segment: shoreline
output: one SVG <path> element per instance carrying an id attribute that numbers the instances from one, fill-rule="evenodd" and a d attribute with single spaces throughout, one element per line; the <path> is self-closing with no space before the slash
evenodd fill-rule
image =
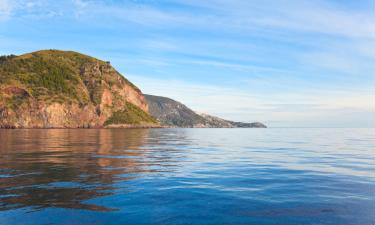
<path id="1" fill-rule="evenodd" d="M 26 129 L 132 129 L 147 128 L 151 129 L 152 127 L 153 129 L 160 128 L 170 128 L 168 127 L 160 126 L 142 125 L 111 125 L 109 126 L 101 126 L 83 127 L 0 127 L 0 130 L 7 130 Z"/>
<path id="2" fill-rule="evenodd" d="M 93 129 L 267 129 L 263 127 L 182 127 L 162 126 L 116 126 L 114 127 L 92 127 L 88 128 L 80 127 L 20 127 L 14 128 L 16 127 L 9 128 L 5 128 L 1 127 L 0 130 L 39 130 L 58 129 L 65 130 L 76 129 L 88 130 Z"/>

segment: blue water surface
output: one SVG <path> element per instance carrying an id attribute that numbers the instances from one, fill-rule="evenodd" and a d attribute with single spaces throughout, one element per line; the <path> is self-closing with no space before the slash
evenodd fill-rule
<path id="1" fill-rule="evenodd" d="M 310 225 L 326 224 L 339 225 L 375 224 L 375 129 L 297 128 L 273 128 L 267 129 L 94 129 L 0 130 L 0 225 L 69 224 L 199 224 Z"/>

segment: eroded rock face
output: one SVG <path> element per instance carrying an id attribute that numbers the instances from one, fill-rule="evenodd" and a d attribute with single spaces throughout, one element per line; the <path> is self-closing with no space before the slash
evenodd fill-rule
<path id="1" fill-rule="evenodd" d="M 53 128 L 102 127 L 107 120 L 112 116 L 114 112 L 123 110 L 127 102 L 132 104 L 145 112 L 148 112 L 148 105 L 141 91 L 117 72 L 110 64 L 78 53 L 51 50 L 37 52 L 16 57 L 0 64 L 0 128 Z M 136 123 L 142 124 L 141 120 Z"/>
<path id="2" fill-rule="evenodd" d="M 83 127 L 87 128 L 92 127 L 101 127 L 104 122 L 101 122 L 101 117 L 97 114 L 94 105 L 89 105 L 81 106 L 75 103 L 70 104 L 64 103 L 58 103 L 56 102 L 48 104 L 47 103 L 38 101 L 31 96 L 21 99 L 16 99 L 19 103 L 18 105 L 4 106 L 4 102 L 9 101 L 6 97 L 2 104 L 0 102 L 0 127 L 3 128 L 76 128 Z M 10 101 L 15 101 L 12 97 Z M 107 119 L 103 116 L 102 120 Z"/>

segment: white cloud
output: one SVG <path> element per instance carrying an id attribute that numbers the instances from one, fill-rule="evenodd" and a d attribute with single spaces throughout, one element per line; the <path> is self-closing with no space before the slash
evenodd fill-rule
<path id="1" fill-rule="evenodd" d="M 294 8 L 282 11 L 280 17 L 275 17 L 269 16 L 257 19 L 256 22 L 262 25 L 268 26 L 272 26 L 284 29 L 294 30 L 302 32 L 314 32 L 332 35 L 342 36 L 352 38 L 375 38 L 375 19 L 372 13 L 370 15 L 349 12 L 326 8 L 319 6 L 312 5 L 312 7 Z"/>
<path id="2" fill-rule="evenodd" d="M 11 15 L 13 8 L 13 4 L 12 6 L 11 1 L 7 0 L 0 0 L 0 21 L 7 20 Z"/>
<path id="3" fill-rule="evenodd" d="M 97 10 L 99 10 L 101 6 L 97 5 L 99 2 L 91 0 L 71 0 L 73 4 L 73 10 L 76 17 L 77 18 L 78 18 L 87 14 L 92 14 L 92 12 L 98 13 Z M 104 7 L 103 5 L 102 7 Z"/>
<path id="4" fill-rule="evenodd" d="M 193 0 L 186 3 L 192 6 L 210 9 L 219 16 L 214 17 L 216 21 L 221 21 L 216 24 L 233 26 L 233 28 L 237 27 L 241 29 L 251 28 L 255 25 L 267 28 L 279 28 L 285 31 L 316 32 L 326 34 L 358 38 L 375 38 L 375 14 L 370 10 L 356 11 L 337 7 L 328 1 L 324 1 L 290 0 L 286 1 L 280 0 L 277 1 L 273 0 L 269 1 L 259 0 L 250 1 L 234 0 L 230 1 L 220 0 L 213 0 L 199 1 Z"/>
<path id="5" fill-rule="evenodd" d="M 0 19 L 2 18 L 7 20 L 16 19 L 29 19 L 27 20 L 36 19 L 45 19 L 59 16 L 63 16 L 67 12 L 63 12 L 68 9 L 66 2 L 61 2 L 57 3 L 53 1 L 45 0 L 0 0 Z"/>
<path id="6" fill-rule="evenodd" d="M 89 2 L 82 0 L 72 0 L 73 4 L 74 4 L 78 7 L 80 8 L 84 8 L 88 6 L 89 4 Z"/>
<path id="7" fill-rule="evenodd" d="M 303 54 L 302 58 L 301 58 L 304 64 L 309 64 L 310 66 L 314 66 L 320 68 L 337 71 L 339 71 L 343 73 L 350 73 L 350 74 L 359 72 L 360 68 L 358 68 L 360 63 L 361 62 L 355 62 L 358 60 L 354 57 L 353 57 L 345 55 L 341 55 L 336 53 L 326 52 L 318 52 L 314 53 L 310 52 L 310 53 Z"/>

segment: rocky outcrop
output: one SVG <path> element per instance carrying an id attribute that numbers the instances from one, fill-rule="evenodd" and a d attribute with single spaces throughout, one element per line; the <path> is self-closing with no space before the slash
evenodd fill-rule
<path id="1" fill-rule="evenodd" d="M 148 104 L 140 90 L 121 75 L 108 63 L 79 53 L 53 50 L 35 52 L 15 57 L 6 58 L 0 62 L 0 127 L 5 128 L 64 128 L 118 126 L 159 126 L 157 121 L 148 114 Z"/>
<path id="2" fill-rule="evenodd" d="M 160 121 L 161 125 L 173 127 L 185 127 L 208 128 L 267 128 L 264 124 L 257 122 L 253 123 L 249 123 L 235 122 L 226 120 L 216 117 L 205 114 L 198 114 L 183 104 L 172 99 L 164 97 L 149 95 L 145 95 L 147 101 L 149 105 L 149 111 L 151 115 L 155 117 Z"/>

